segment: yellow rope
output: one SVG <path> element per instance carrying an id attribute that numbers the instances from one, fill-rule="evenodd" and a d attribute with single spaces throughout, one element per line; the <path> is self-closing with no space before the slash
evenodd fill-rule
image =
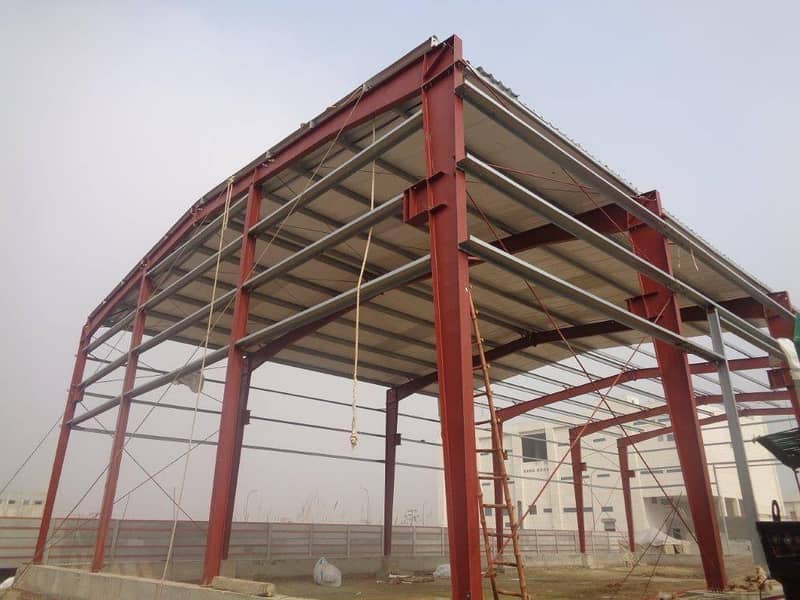
<path id="1" fill-rule="evenodd" d="M 225 235 L 228 225 L 234 177 L 230 177 L 228 181 L 220 231 L 209 308 L 209 312 L 203 344 L 203 350 L 199 372 L 200 379 L 197 386 L 192 423 L 187 444 L 190 449 L 193 443 L 203 384 L 203 375 L 209 342 L 214 325 L 214 306 L 216 299 L 219 276 Z M 161 579 L 162 584 L 166 578 L 174 547 L 177 526 L 178 512 L 176 508 L 174 515 L 167 555 Z M 184 463 L 182 477 L 177 499 L 175 503 L 180 508 L 185 487 L 190 457 L 190 453 L 187 451 Z M 159 586 L 156 598 L 160 596 L 161 587 Z"/>
<path id="2" fill-rule="evenodd" d="M 354 350 L 353 383 L 352 398 L 352 414 L 350 440 L 351 448 L 354 450 L 358 443 L 357 420 L 357 407 L 359 387 L 358 376 L 360 321 L 361 287 L 368 257 L 372 234 L 372 227 L 370 227 L 368 233 L 356 287 Z M 373 161 L 371 176 L 370 210 L 374 210 L 375 202 L 375 161 Z M 375 125 L 373 120 L 372 143 L 374 144 L 376 137 Z"/>

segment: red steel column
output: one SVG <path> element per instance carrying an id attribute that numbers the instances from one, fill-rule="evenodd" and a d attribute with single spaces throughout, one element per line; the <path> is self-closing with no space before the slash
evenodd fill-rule
<path id="1" fill-rule="evenodd" d="M 131 403 L 127 395 L 134 388 L 138 364 L 138 355 L 130 350 L 140 344 L 144 334 L 146 315 L 143 305 L 150 297 L 152 290 L 151 280 L 146 276 L 147 265 L 143 265 L 136 312 L 133 323 L 128 358 L 124 374 L 121 399 L 118 410 L 101 508 L 97 528 L 94 551 L 91 567 L 92 573 L 103 569 L 106 542 L 113 510 L 114 502 L 124 448 Z"/>
<path id="2" fill-rule="evenodd" d="M 387 557 L 391 555 L 393 526 L 393 513 L 396 461 L 396 447 L 402 442 L 398 433 L 398 403 L 399 399 L 395 389 L 388 389 L 386 393 L 385 438 L 384 484 L 383 549 L 383 556 Z"/>
<path id="3" fill-rule="evenodd" d="M 704 570 L 707 587 L 712 590 L 721 590 L 725 588 L 727 580 L 715 508 L 708 475 L 705 451 L 697 416 L 693 388 L 686 354 L 681 350 L 660 340 L 653 340 L 669 415 L 674 428 L 675 441 Z M 677 333 L 681 333 L 681 321 L 678 304 L 673 293 L 662 285 L 640 274 L 639 278 L 642 295 L 629 301 L 629 310 L 650 319 L 656 319 L 658 324 Z M 638 224 L 631 228 L 630 235 L 634 252 L 671 275 L 672 271 L 668 243 L 663 235 L 646 225 Z M 656 214 L 662 214 L 658 192 L 650 192 L 642 197 L 643 203 Z"/>
<path id="4" fill-rule="evenodd" d="M 635 475 L 629 468 L 628 446 L 624 437 L 617 440 L 620 474 L 628 536 L 629 548 L 630 552 L 635 552 L 635 535 L 634 526 L 630 479 Z"/>
<path id="5" fill-rule="evenodd" d="M 247 408 L 248 404 L 252 371 L 248 360 L 246 361 L 244 370 L 242 376 L 239 405 L 240 409 L 238 416 L 237 426 L 237 436 L 234 449 L 234 455 L 233 476 L 228 507 L 228 516 L 226 522 L 225 542 L 223 550 L 223 560 L 228 558 L 234 511 L 235 499 L 238 483 L 239 468 L 240 464 L 245 426 L 249 424 L 249 420 L 250 414 Z"/>
<path id="6" fill-rule="evenodd" d="M 586 553 L 585 521 L 584 509 L 583 486 L 582 478 L 586 467 L 582 460 L 581 436 L 578 430 L 571 429 L 569 434 L 572 471 L 572 478 L 574 494 L 579 545 L 579 551 L 582 555 Z"/>
<path id="7" fill-rule="evenodd" d="M 775 338 L 786 338 L 792 340 L 794 336 L 794 323 L 782 316 L 773 315 L 768 310 L 766 315 L 768 328 L 770 335 Z M 794 414 L 799 426 L 800 424 L 800 399 L 798 396 L 797 390 L 793 382 L 789 379 L 787 388 Z M 778 292 L 771 294 L 773 299 L 783 306 L 791 310 L 792 308 L 790 299 L 787 292 Z M 786 364 L 782 362 L 782 367 L 787 368 Z"/>
<path id="8" fill-rule="evenodd" d="M 471 346 L 471 327 L 468 296 L 469 277 L 467 255 L 459 251 L 458 244 L 468 238 L 465 174 L 456 167 L 457 162 L 465 157 L 463 107 L 455 89 L 463 82 L 461 40 L 454 36 L 448 45 L 440 45 L 425 59 L 429 72 L 446 60 L 454 65 L 440 77 L 424 85 L 422 96 L 426 160 L 432 281 L 439 393 L 439 404 L 443 449 L 450 561 L 452 571 L 451 596 L 454 600 L 482 600 L 482 589 L 478 519 L 478 487 L 473 398 L 473 380 Z"/>
<path id="9" fill-rule="evenodd" d="M 71 430 L 67 424 L 74 416 L 76 404 L 83 398 L 83 391 L 79 384 L 82 382 L 86 361 L 86 347 L 90 340 L 92 333 L 86 324 L 82 330 L 75 361 L 70 385 L 58 440 L 42 516 L 33 558 L 34 564 L 41 564 L 43 559 L 53 511 L 61 476 Z"/>
<path id="10" fill-rule="evenodd" d="M 235 499 L 237 441 L 239 437 L 239 426 L 242 410 L 242 384 L 247 360 L 244 354 L 235 345 L 247 332 L 250 292 L 242 287 L 254 268 L 256 238 L 248 234 L 248 230 L 258 221 L 261 202 L 260 187 L 251 184 L 248 197 L 240 258 L 238 279 L 230 337 L 230 350 L 228 354 L 217 448 L 202 580 L 207 585 L 218 574 L 230 529 L 228 524 L 232 514 L 232 505 Z"/>
<path id="11" fill-rule="evenodd" d="M 499 552 L 503 546 L 504 538 L 503 539 L 505 515 L 504 510 L 494 508 L 495 518 L 496 549 Z M 503 482 L 499 479 L 493 479 L 494 497 L 494 503 L 498 505 L 505 504 Z M 502 470 L 501 460 L 504 460 L 498 452 L 492 452 L 492 469 L 494 477 L 499 477 Z M 502 422 L 498 422 L 499 438 L 503 441 L 503 426 Z M 494 439 L 492 435 L 492 445 L 494 448 Z"/>

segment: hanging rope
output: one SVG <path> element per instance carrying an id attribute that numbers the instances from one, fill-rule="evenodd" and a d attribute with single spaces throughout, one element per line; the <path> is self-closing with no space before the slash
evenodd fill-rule
<path id="1" fill-rule="evenodd" d="M 361 287 L 366 266 L 373 230 L 371 226 L 368 232 L 362 260 L 356 286 L 355 320 L 353 382 L 351 412 L 352 410 L 350 440 L 351 448 L 355 449 L 358 443 L 357 418 L 357 408 L 359 387 L 358 374 L 360 327 Z M 371 172 L 370 211 L 375 208 L 375 198 L 376 164 L 373 160 Z M 375 124 L 373 120 L 372 142 L 374 145 L 376 137 Z"/>
<path id="2" fill-rule="evenodd" d="M 214 326 L 214 307 L 216 299 L 224 239 L 224 235 L 228 226 L 231 200 L 234 178 L 230 177 L 228 181 L 222 220 L 220 228 L 218 245 L 209 308 L 206 331 L 204 336 L 201 363 L 199 370 L 199 381 L 197 387 L 190 433 L 187 443 L 187 448 L 191 449 L 194 441 L 200 398 L 202 394 L 203 381 L 202 380 L 210 337 Z M 178 511 L 175 510 L 167 554 L 161 579 L 162 583 L 166 578 L 173 552 L 178 520 Z M 185 457 L 180 486 L 176 502 L 177 508 L 180 510 L 190 461 L 190 453 L 188 449 Z"/>

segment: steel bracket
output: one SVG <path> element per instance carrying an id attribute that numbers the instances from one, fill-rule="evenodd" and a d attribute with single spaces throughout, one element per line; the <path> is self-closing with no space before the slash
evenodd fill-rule
<path id="1" fill-rule="evenodd" d="M 652 321 L 656 316 L 655 312 L 652 308 L 653 301 L 659 297 L 658 293 L 653 292 L 629 298 L 625 301 L 629 312 Z"/>
<path id="2" fill-rule="evenodd" d="M 404 222 L 417 227 L 422 226 L 427 220 L 428 214 L 444 206 L 446 203 L 437 201 L 434 196 L 434 182 L 445 174 L 440 171 L 431 176 L 416 183 L 404 190 L 402 205 Z"/>
<path id="3" fill-rule="evenodd" d="M 790 370 L 787 368 L 774 368 L 767 371 L 769 385 L 771 390 L 781 389 L 794 386 L 794 383 L 790 374 Z"/>

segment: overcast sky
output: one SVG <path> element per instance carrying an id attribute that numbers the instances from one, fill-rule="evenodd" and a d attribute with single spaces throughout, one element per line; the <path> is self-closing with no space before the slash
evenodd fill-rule
<path id="1" fill-rule="evenodd" d="M 460 34 L 467 58 L 503 79 L 529 105 L 642 190 L 660 189 L 664 206 L 728 256 L 775 289 L 788 289 L 799 303 L 800 205 L 797 200 L 797 141 L 800 136 L 800 43 L 796 34 L 800 5 L 795 2 L 494 2 L 470 3 L 420 2 L 38 3 L 0 1 L 0 166 L 4 293 L 0 297 L 4 343 L 0 351 L 4 388 L 0 412 L 0 479 L 3 483 L 63 409 L 78 334 L 87 314 L 167 229 L 205 191 L 427 37 Z M 239 509 L 249 494 L 251 516 L 297 518 L 307 504 L 328 518 L 378 518 L 382 489 L 381 466 L 254 452 L 244 457 Z M 74 434 L 58 511 L 67 511 L 107 461 L 108 439 Z M 272 367 L 258 374 L 257 384 L 348 401 L 349 383 Z M 349 426 L 349 412 L 266 394 L 254 402 L 260 413 Z M 434 474 L 401 469 L 398 509 L 431 510 L 437 497 Z M 212 449 L 193 454 L 186 503 L 194 518 L 206 519 Z M 31 490 L 45 489 L 53 450 L 53 437 L 14 486 Z M 306 447 L 297 431 L 262 424 L 248 439 L 262 445 Z M 171 514 L 159 491 L 143 487 L 130 501 L 131 514 Z M 151 470 L 181 451 L 181 446 L 130 446 Z M 346 434 L 314 435 L 314 449 L 348 454 Z M 432 450 L 403 445 L 400 459 L 435 464 Z M 126 461 L 120 492 L 141 480 L 143 474 Z M 356 455 L 380 458 L 383 442 L 365 440 Z M 188 433 L 187 415 L 163 417 L 177 435 Z M 436 439 L 436 429 L 404 424 L 408 436 Z M 168 490 L 180 485 L 181 468 L 172 468 L 160 481 Z M 366 386 L 363 402 L 380 405 L 382 392 Z M 429 400 L 412 400 L 406 409 L 431 414 Z M 364 414 L 363 426 L 377 432 L 383 419 Z M 97 510 L 96 492 L 78 512 Z M 203 421 L 200 429 L 211 434 L 215 423 Z"/>

